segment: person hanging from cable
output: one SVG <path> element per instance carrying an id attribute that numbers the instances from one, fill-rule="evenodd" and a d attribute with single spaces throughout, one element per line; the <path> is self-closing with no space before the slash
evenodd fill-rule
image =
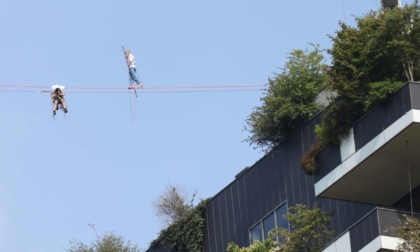
<path id="1" fill-rule="evenodd" d="M 135 88 L 134 83 L 137 83 L 139 89 L 141 89 L 143 87 L 142 83 L 138 77 L 136 69 L 136 65 L 135 58 L 131 53 L 130 49 L 126 49 L 128 50 L 125 50 L 125 55 L 127 63 L 129 69 L 130 83 L 129 89 L 131 89 Z"/>
<path id="2" fill-rule="evenodd" d="M 65 87 L 64 86 L 54 85 L 52 87 L 53 91 L 51 93 L 51 98 L 53 101 L 53 116 L 55 116 L 59 106 L 63 109 L 64 113 L 66 113 L 68 112 L 66 102 L 64 98 L 65 94 L 63 91 Z"/>

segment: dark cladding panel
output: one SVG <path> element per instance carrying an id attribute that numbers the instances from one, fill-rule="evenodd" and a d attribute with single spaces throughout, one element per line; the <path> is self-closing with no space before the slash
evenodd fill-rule
<path id="1" fill-rule="evenodd" d="M 266 162 L 262 162 L 262 167 L 260 167 L 261 171 L 257 174 L 259 188 L 257 189 L 259 192 L 258 196 L 259 206 L 259 211 L 257 215 L 260 219 L 267 211 L 267 207 L 269 199 L 268 200 L 269 192 L 267 189 L 267 185 L 269 181 L 269 176 L 266 176 L 269 174 L 269 170 L 268 166 L 265 165 Z"/>
<path id="2" fill-rule="evenodd" d="M 267 164 L 270 168 L 270 174 L 267 175 L 270 177 L 270 185 L 267 185 L 269 189 L 271 192 L 271 196 L 272 202 L 269 202 L 268 209 L 269 210 L 271 210 L 279 205 L 283 200 L 281 194 L 285 195 L 284 182 L 282 173 L 283 173 L 281 162 L 280 155 L 273 155 L 268 159 Z"/>
<path id="3" fill-rule="evenodd" d="M 297 176 L 298 172 L 302 169 L 299 164 L 300 164 L 300 160 L 303 154 L 301 138 L 300 137 L 301 135 L 299 131 L 298 133 L 294 135 L 287 141 L 283 143 L 282 147 L 276 154 L 276 156 L 279 155 L 279 159 L 281 159 L 281 167 L 278 169 L 282 169 L 282 173 L 284 177 L 282 180 L 284 180 L 286 193 L 286 198 L 288 201 L 289 205 L 293 205 L 301 201 L 301 192 L 299 191 L 304 188 L 300 188 L 299 177 Z M 285 199 L 282 199 L 283 202 Z"/>
<path id="4" fill-rule="evenodd" d="M 265 190 L 267 193 L 267 201 L 265 207 L 265 211 L 267 212 L 274 208 L 278 201 L 277 194 L 278 191 L 274 189 L 276 186 L 277 181 L 277 177 L 276 175 L 278 172 L 272 158 L 267 160 L 266 167 L 267 165 L 267 171 L 268 183 L 264 183 Z"/>
<path id="5" fill-rule="evenodd" d="M 269 192 L 265 191 L 268 180 L 269 170 L 266 164 L 269 159 L 269 156 L 260 161 L 252 172 L 245 175 L 253 177 L 249 179 L 252 181 L 250 186 L 252 187 L 251 196 L 252 194 L 252 201 L 249 206 L 253 211 L 253 218 L 252 220 L 254 224 L 261 219 L 265 215 L 266 211 L 268 193 Z"/>
<path id="6" fill-rule="evenodd" d="M 355 143 L 356 149 L 360 149 L 385 129 L 397 120 L 412 108 L 410 102 L 410 92 L 413 93 L 412 89 L 415 89 L 418 85 L 413 86 L 409 84 L 404 86 L 384 102 L 380 104 L 375 108 L 358 121 L 353 127 L 354 131 Z"/>
<path id="7" fill-rule="evenodd" d="M 316 116 L 306 124 L 302 127 L 301 134 L 303 147 L 303 151 L 306 152 L 308 151 L 315 141 L 316 137 L 315 130 L 316 125 L 320 124 L 321 122 L 321 114 L 320 114 Z"/>
<path id="8" fill-rule="evenodd" d="M 238 194 L 241 212 L 242 218 L 248 222 L 251 217 L 251 213 L 248 211 L 251 209 L 248 209 L 250 198 L 249 194 L 251 193 L 248 187 L 249 179 L 247 179 L 247 176 L 242 176 L 238 179 L 240 180 L 240 184 L 238 186 Z M 248 223 L 244 223 L 244 225 L 248 226 Z"/>
<path id="9" fill-rule="evenodd" d="M 376 238 L 379 234 L 379 232 L 378 228 L 374 228 L 375 226 L 377 227 L 378 220 L 377 219 L 377 214 L 371 214 L 373 215 L 369 215 L 369 217 L 363 223 L 364 236 L 364 240 L 366 245 Z M 376 225 L 375 225 L 372 223 L 376 223 Z"/>
<path id="10" fill-rule="evenodd" d="M 258 190 L 260 194 L 259 198 L 260 206 L 260 211 L 257 216 L 258 220 L 259 219 L 274 208 L 278 202 L 275 195 L 279 192 L 273 191 L 273 187 L 276 183 L 279 167 L 276 162 L 275 154 L 272 154 L 263 159 L 259 164 L 259 173 L 256 177 L 258 186 Z"/>
<path id="11" fill-rule="evenodd" d="M 332 223 L 333 230 L 340 230 L 341 219 L 340 217 L 341 213 L 339 210 L 339 201 L 332 201 L 330 202 L 331 208 L 329 212 L 337 218 L 332 218 Z"/>
<path id="12" fill-rule="evenodd" d="M 379 231 L 376 224 L 373 223 L 377 223 L 378 217 L 377 212 L 378 211 L 374 210 L 354 226 L 350 229 L 350 233 L 351 249 L 353 251 L 358 251 L 364 247 L 375 238 L 379 235 Z"/>
<path id="13" fill-rule="evenodd" d="M 231 186 L 232 192 L 232 208 L 233 220 L 234 236 L 231 236 L 234 243 L 241 247 L 245 246 L 246 243 L 247 245 L 248 240 L 244 234 L 247 232 L 243 230 L 244 226 L 243 224 L 244 220 L 242 217 L 246 209 L 242 209 L 241 206 L 241 200 L 240 193 L 239 193 L 243 179 L 239 179 Z"/>
<path id="14" fill-rule="evenodd" d="M 315 194 L 315 187 L 309 185 L 313 185 L 315 184 L 314 180 L 314 176 L 305 176 L 305 183 L 310 186 L 305 187 L 307 188 L 307 192 L 305 196 L 306 198 L 307 196 L 307 205 L 311 206 L 315 203 L 316 199 L 314 196 Z"/>
<path id="15" fill-rule="evenodd" d="M 214 234 L 216 233 L 215 228 L 215 221 L 213 208 L 214 204 L 215 201 L 212 200 L 207 203 L 206 208 L 206 222 L 205 229 L 206 231 L 204 235 L 204 239 L 203 243 L 204 251 L 216 251 L 216 238 Z"/>
<path id="16" fill-rule="evenodd" d="M 314 176 L 308 176 L 303 172 L 303 168 L 301 165 L 301 160 L 303 156 L 312 146 L 315 141 L 316 137 L 315 130 L 316 125 L 321 124 L 321 114 L 319 114 L 304 126 L 301 132 L 302 144 L 302 153 L 300 159 L 297 160 L 297 169 L 301 171 L 303 175 L 300 175 L 300 183 L 306 185 L 310 185 L 314 184 Z M 315 194 L 313 186 L 303 186 L 304 190 L 302 192 L 302 203 L 312 206 L 315 200 L 314 197 Z"/>
<path id="17" fill-rule="evenodd" d="M 222 229 L 221 218 L 220 205 L 221 195 L 219 194 L 217 198 L 213 198 L 215 199 L 211 201 L 215 204 L 213 204 L 213 212 L 214 220 L 213 218 L 214 226 L 214 233 L 211 235 L 215 238 L 215 243 L 214 250 L 210 250 L 213 251 L 221 251 L 219 250 L 224 248 L 222 248 L 223 242 L 222 236 L 223 234 Z"/>
<path id="18" fill-rule="evenodd" d="M 261 212 L 260 199 L 259 195 L 262 193 L 259 190 L 260 185 L 260 181 L 258 178 L 258 174 L 260 170 L 260 166 L 256 167 L 245 175 L 247 189 L 248 193 L 247 198 L 247 207 L 249 212 L 249 216 L 251 223 L 251 225 L 257 222 L 261 217 Z"/>
<path id="19" fill-rule="evenodd" d="M 225 210 L 227 218 L 228 232 L 228 241 L 231 241 L 235 235 L 235 217 L 234 219 L 235 210 L 233 200 L 233 188 L 235 188 L 235 185 L 230 186 L 232 187 L 227 188 L 226 192 L 227 196 L 225 198 L 226 202 L 226 206 Z"/>
<path id="20" fill-rule="evenodd" d="M 250 210 L 252 210 L 247 208 L 248 204 L 248 191 L 246 187 L 246 181 L 244 176 L 240 180 L 241 183 L 238 186 L 238 191 L 240 203 L 241 219 L 241 229 L 237 231 L 241 233 L 240 237 L 241 236 L 244 243 L 243 242 L 242 246 L 247 246 L 249 243 L 249 235 L 248 231 L 251 225 Z"/>
<path id="21" fill-rule="evenodd" d="M 341 164 L 341 158 L 340 147 L 337 145 L 329 145 L 320 152 L 317 156 L 317 158 L 319 170 L 314 176 L 315 182 L 317 182 L 334 169 L 339 165 Z"/>
<path id="22" fill-rule="evenodd" d="M 362 227 L 357 225 L 350 230 L 350 236 L 351 250 L 352 252 L 356 252 L 360 250 L 364 245 L 363 236 L 362 231 L 363 233 Z"/>
<path id="23" fill-rule="evenodd" d="M 293 187 L 295 202 L 298 204 L 305 204 L 306 202 L 305 198 L 304 197 L 306 191 L 306 187 L 304 184 L 304 180 L 302 180 L 303 176 L 305 176 L 303 173 L 301 168 L 300 167 L 296 168 L 291 167 L 293 182 Z M 297 165 L 293 166 L 296 167 L 296 166 Z"/>
<path id="24" fill-rule="evenodd" d="M 376 215 L 374 213 L 373 215 L 370 219 L 370 225 L 371 226 L 365 227 L 370 229 L 371 237 L 372 240 L 376 238 L 379 234 L 380 235 L 379 223 L 380 223 L 378 215 L 379 213 L 377 210 Z"/>
<path id="25" fill-rule="evenodd" d="M 390 125 L 397 119 L 410 110 L 414 108 L 411 104 L 411 100 L 410 96 L 412 91 L 411 90 L 410 85 L 407 85 L 400 89 L 397 93 L 392 96 L 390 101 L 387 103 L 389 107 L 389 117 L 387 123 L 386 121 L 386 125 Z"/>
<path id="26" fill-rule="evenodd" d="M 412 107 L 412 108 L 416 109 L 420 109 L 420 98 L 419 100 L 420 94 L 420 83 L 410 83 L 410 95 L 411 99 L 410 99 Z"/>
<path id="27" fill-rule="evenodd" d="M 226 188 L 219 196 L 219 203 L 220 213 L 219 211 L 220 217 L 220 227 L 221 227 L 219 231 L 221 235 L 221 240 L 222 248 L 224 251 L 227 247 L 227 244 L 229 240 L 229 234 L 228 232 L 230 223 L 227 217 L 226 210 L 227 210 L 226 205 L 226 198 L 227 190 Z"/>
<path id="28" fill-rule="evenodd" d="M 280 161 L 279 159 L 280 166 L 278 167 L 279 171 L 279 175 L 278 180 L 280 188 L 278 194 L 279 192 L 279 202 L 284 202 L 287 198 L 287 173 L 285 169 L 284 168 L 285 165 L 283 164 L 284 160 L 283 160 L 281 155 L 279 155 L 280 157 Z"/>
<path id="29" fill-rule="evenodd" d="M 378 106 L 367 115 L 354 125 L 353 129 L 354 131 L 355 144 L 356 150 L 362 148 L 365 144 L 371 140 L 384 130 L 385 126 L 384 121 L 387 116 L 387 108 L 383 106 Z"/>
<path id="30" fill-rule="evenodd" d="M 310 205 L 312 205 L 315 199 L 314 198 L 315 193 L 314 190 L 314 183 L 313 176 L 309 176 L 304 173 L 303 169 L 300 164 L 300 160 L 295 167 L 298 185 L 299 185 L 299 188 L 295 189 L 298 191 L 299 199 L 299 204 Z"/>
<path id="31" fill-rule="evenodd" d="M 337 209 L 336 213 L 338 221 L 338 229 L 336 230 L 343 230 L 343 229 L 348 227 L 344 221 L 347 218 L 346 213 L 346 202 L 344 201 L 336 201 L 336 209 Z"/>
<path id="32" fill-rule="evenodd" d="M 293 193 L 294 201 L 298 204 L 302 204 L 307 201 L 304 198 L 307 186 L 304 182 L 305 181 L 303 177 L 306 176 L 303 171 L 301 164 L 301 159 L 304 153 L 303 150 L 301 135 L 296 133 L 291 140 L 289 145 L 286 147 L 290 150 L 290 157 L 289 161 L 288 166 L 291 172 L 291 181 L 293 184 L 292 189 L 293 187 Z M 292 197 L 288 194 L 288 198 Z"/>

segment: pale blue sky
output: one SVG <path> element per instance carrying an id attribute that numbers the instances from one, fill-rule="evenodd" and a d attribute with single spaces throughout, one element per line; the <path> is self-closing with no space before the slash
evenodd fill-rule
<path id="1" fill-rule="evenodd" d="M 59 112 L 55 121 L 51 116 L 51 102 L 48 93 L 0 92 L 1 141 L 0 148 L 0 251 L 16 252 L 45 252 L 64 251 L 72 238 L 88 242 L 96 237 L 87 224 L 95 224 L 99 233 L 112 230 L 145 249 L 162 228 L 161 222 L 155 217 L 152 202 L 162 194 L 168 184 L 180 185 L 191 192 L 197 190 L 197 200 L 213 196 L 234 179 L 235 174 L 256 162 L 264 154 L 242 141 L 249 135 L 243 130 L 247 116 L 260 102 L 262 91 L 197 93 L 146 93 L 146 89 L 140 92 L 136 104 L 136 121 L 132 122 L 130 114 L 130 96 L 126 94 L 67 94 L 69 112 L 66 118 Z M 75 0 L 71 1 L 49 0 L 0 0 L 0 85 L 21 85 L 50 86 L 57 83 L 69 87 L 74 86 L 127 87 L 127 70 L 120 45 L 131 49 L 137 60 L 139 73 L 145 87 L 169 86 L 262 85 L 285 63 L 287 54 L 294 49 L 306 49 L 309 43 L 319 44 L 323 50 L 332 46 L 327 34 L 334 34 L 340 20 L 353 24 L 353 15 L 357 16 L 380 8 L 380 0 L 309 1 L 247 0 L 177 1 L 161 0 L 145 1 Z"/>

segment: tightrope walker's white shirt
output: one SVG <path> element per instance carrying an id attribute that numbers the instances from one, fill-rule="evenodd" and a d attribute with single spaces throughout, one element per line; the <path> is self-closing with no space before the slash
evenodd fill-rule
<path id="1" fill-rule="evenodd" d="M 129 66 L 129 68 L 136 68 L 136 65 L 134 56 L 130 53 L 128 57 L 128 62 L 132 62 L 131 63 Z"/>

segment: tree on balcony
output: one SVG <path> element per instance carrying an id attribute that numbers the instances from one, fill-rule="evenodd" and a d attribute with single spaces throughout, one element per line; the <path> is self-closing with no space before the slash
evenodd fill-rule
<path id="1" fill-rule="evenodd" d="M 333 45 L 329 52 L 332 57 L 332 64 L 328 72 L 330 79 L 328 88 L 337 94 L 335 101 L 326 109 L 322 124 L 318 127 L 317 132 L 320 147 L 333 143 L 346 136 L 353 123 L 374 106 L 378 104 L 385 99 L 405 82 L 410 81 L 420 80 L 420 26 L 415 24 L 420 24 L 420 9 L 417 2 L 403 7 L 369 12 L 364 16 L 356 18 L 356 27 L 352 27 L 344 23 L 340 23 L 340 28 L 332 38 Z"/>
<path id="2" fill-rule="evenodd" d="M 275 229 L 270 232 L 268 237 L 263 241 L 256 241 L 248 247 L 244 248 L 240 248 L 236 244 L 232 243 L 228 244 L 227 252 L 301 252 L 320 252 L 324 247 L 332 238 L 332 231 L 328 229 L 328 227 L 331 221 L 331 215 L 328 213 L 322 212 L 316 203 L 312 208 L 299 204 L 294 207 L 291 207 L 285 217 L 285 218 L 289 223 L 291 229 Z"/>
<path id="3" fill-rule="evenodd" d="M 338 143 L 340 138 L 345 138 L 350 128 L 362 115 L 388 97 L 406 82 L 420 80 L 420 25 L 420 11 L 417 0 L 413 4 L 398 8 L 373 11 L 361 17 L 356 17 L 356 28 L 340 22 L 340 29 L 331 37 L 333 44 L 332 48 L 328 51 L 332 57 L 331 67 L 327 67 L 320 51 L 317 47 L 312 51 L 295 50 L 290 53 L 289 58 L 281 72 L 269 80 L 269 89 L 265 96 L 261 98 L 262 106 L 256 107 L 247 119 L 245 128 L 252 135 L 246 139 L 249 143 L 267 151 L 277 146 L 287 137 L 319 111 L 321 107 L 315 101 L 319 91 L 326 86 L 330 93 L 336 94 L 335 99 L 324 112 L 323 121 L 317 128 L 317 144 L 318 148 L 312 151 L 314 155 L 327 144 Z M 315 156 L 311 155 L 304 160 L 313 160 Z M 313 173 L 311 169 L 307 169 L 307 173 Z"/>
<path id="4" fill-rule="evenodd" d="M 401 227 L 395 228 L 397 235 L 403 239 L 403 243 L 400 244 L 397 249 L 398 251 L 407 252 L 416 251 L 420 251 L 420 219 L 412 218 L 406 215 L 404 215 L 404 221 Z"/>
<path id="5" fill-rule="evenodd" d="M 322 105 L 316 103 L 316 99 L 320 90 L 323 88 L 327 81 L 327 77 L 326 72 L 327 66 L 319 48 L 316 45 L 312 51 L 295 50 L 290 53 L 282 71 L 273 78 L 269 80 L 269 88 L 265 97 L 261 98 L 263 104 L 259 107 L 256 107 L 247 120 L 247 125 L 246 130 L 252 134 L 246 141 L 265 150 L 269 150 L 279 144 L 289 135 L 322 109 Z"/>

